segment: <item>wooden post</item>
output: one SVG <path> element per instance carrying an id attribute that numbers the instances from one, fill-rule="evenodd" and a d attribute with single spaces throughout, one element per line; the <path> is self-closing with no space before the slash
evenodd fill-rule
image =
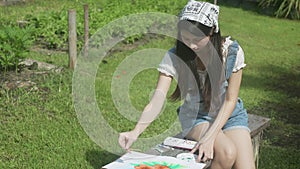
<path id="1" fill-rule="evenodd" d="M 89 38 L 89 22 L 88 9 L 88 5 L 84 5 L 84 56 L 87 57 L 88 55 L 88 48 L 89 42 L 88 44 Z"/>
<path id="2" fill-rule="evenodd" d="M 69 67 L 73 70 L 75 66 L 76 62 L 77 52 L 77 45 L 76 40 L 77 42 L 76 24 L 76 10 L 72 10 L 74 9 L 70 10 L 69 10 L 68 14 L 68 18 L 69 34 Z"/>

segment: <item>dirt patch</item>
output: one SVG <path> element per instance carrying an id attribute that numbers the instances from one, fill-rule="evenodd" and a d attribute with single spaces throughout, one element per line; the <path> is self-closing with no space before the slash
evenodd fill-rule
<path id="1" fill-rule="evenodd" d="M 61 73 L 63 69 L 62 67 L 58 67 L 54 65 L 30 59 L 25 60 L 19 64 L 18 69 L 17 71 L 13 71 L 1 72 L 0 75 L 0 97 L 9 91 L 12 91 L 21 88 L 25 90 L 31 91 L 33 90 L 35 91 L 40 89 L 36 86 L 39 82 L 39 80 L 53 72 L 57 73 Z"/>
<path id="2" fill-rule="evenodd" d="M 7 6 L 11 5 L 24 4 L 26 3 L 26 0 L 0 0 L 0 6 Z"/>
<path id="3" fill-rule="evenodd" d="M 26 59 L 18 65 L 18 71 L 14 71 L 2 72 L 0 74 L 0 91 L 7 90 L 13 90 L 17 88 L 23 88 L 29 90 L 33 89 L 37 90 L 37 82 L 34 81 L 40 76 L 44 76 L 54 72 L 59 73 L 64 70 L 62 67 L 58 67 L 55 65 L 31 59 Z M 144 45 L 148 43 L 154 39 L 163 38 L 162 36 L 153 34 L 147 34 L 142 38 L 134 42 L 129 44 L 124 42 L 121 42 L 114 47 L 108 52 L 107 57 L 114 54 L 120 52 L 128 51 L 138 47 L 139 46 Z M 41 53 L 43 55 L 50 55 L 60 53 L 65 53 L 66 51 L 55 50 L 51 50 L 43 48 L 39 46 L 34 46 L 31 50 L 35 52 Z"/>
<path id="4" fill-rule="evenodd" d="M 132 43 L 127 43 L 123 42 L 123 41 L 119 43 L 110 50 L 107 55 L 112 55 L 116 53 L 121 52 L 133 50 L 133 49 L 146 44 L 148 43 L 154 39 L 163 39 L 164 37 L 163 35 L 151 34 L 145 34 L 141 39 L 137 40 Z"/>

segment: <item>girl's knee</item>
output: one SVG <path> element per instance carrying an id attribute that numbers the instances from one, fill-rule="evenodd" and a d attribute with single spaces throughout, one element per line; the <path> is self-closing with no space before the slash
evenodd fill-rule
<path id="1" fill-rule="evenodd" d="M 215 150 L 215 159 L 219 165 L 224 167 L 225 168 L 231 168 L 234 164 L 237 156 L 237 152 L 236 147 L 232 144 L 227 144 L 219 148 L 219 150 Z"/>
<path id="2" fill-rule="evenodd" d="M 233 164 L 234 163 L 236 159 L 237 153 L 236 147 L 233 145 L 229 146 L 226 146 L 224 149 L 222 155 L 223 153 L 223 156 L 224 160 L 225 160 Z"/>

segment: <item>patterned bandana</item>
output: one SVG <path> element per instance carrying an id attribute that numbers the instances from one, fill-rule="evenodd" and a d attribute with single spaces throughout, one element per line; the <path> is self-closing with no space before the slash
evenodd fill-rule
<path id="1" fill-rule="evenodd" d="M 183 9 L 180 14 L 179 17 L 180 20 L 190 20 L 198 22 L 209 27 L 211 27 L 215 26 L 215 28 L 214 32 L 218 34 L 219 28 L 218 24 L 219 6 L 206 2 L 199 2 L 194 0 L 190 0 L 187 4 Z"/>

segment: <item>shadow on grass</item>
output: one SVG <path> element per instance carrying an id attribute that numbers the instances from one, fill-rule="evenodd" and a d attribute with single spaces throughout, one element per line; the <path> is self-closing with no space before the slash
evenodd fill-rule
<path id="1" fill-rule="evenodd" d="M 252 113 L 263 115 L 272 116 L 272 114 L 266 114 L 263 112 L 277 112 L 275 116 L 279 117 L 286 122 L 293 124 L 299 124 L 300 120 L 300 114 L 297 113 L 300 108 L 298 101 L 300 97 L 300 65 L 296 65 L 293 69 L 286 69 L 278 66 L 270 65 L 269 66 L 261 67 L 259 68 L 262 73 L 258 76 L 251 76 L 247 74 L 243 74 L 243 88 L 249 88 L 262 89 L 269 92 L 274 92 L 274 94 L 269 96 L 272 98 L 266 98 L 265 102 L 259 105 L 260 109 L 255 108 L 251 109 Z M 277 96 L 281 96 L 287 99 L 283 100 Z"/>
<path id="2" fill-rule="evenodd" d="M 260 151 L 259 168 L 264 169 L 297 169 L 299 168 L 300 160 L 299 155 L 300 157 L 300 151 L 292 148 L 283 148 L 271 146 L 263 146 Z"/>
<path id="3" fill-rule="evenodd" d="M 253 12 L 259 14 L 259 15 L 274 16 L 275 11 L 276 11 L 274 7 L 270 7 L 264 8 L 259 7 L 258 4 L 259 0 L 218 0 L 217 4 L 220 5 L 228 7 L 239 8 L 243 9 L 244 10 Z"/>
<path id="4" fill-rule="evenodd" d="M 265 116 L 271 118 L 271 125 L 266 130 L 264 137 L 269 141 L 270 141 L 271 145 L 284 147 L 285 148 L 293 148 L 300 149 L 300 142 L 298 141 L 300 138 L 300 113 L 299 115 L 300 105 L 299 101 L 300 95 L 300 65 L 295 65 L 293 68 L 289 69 L 282 67 L 271 65 L 267 65 L 267 66 L 259 68 L 261 73 L 260 76 L 250 76 L 246 74 L 243 78 L 243 88 L 249 88 L 262 89 L 269 92 L 268 97 L 256 106 L 248 109 L 248 113 L 260 115 Z"/>
<path id="5" fill-rule="evenodd" d="M 94 169 L 101 169 L 102 166 L 106 165 L 106 164 L 115 160 L 120 157 L 116 155 L 108 152 L 106 151 L 92 150 L 90 150 L 86 152 L 86 159 Z"/>

